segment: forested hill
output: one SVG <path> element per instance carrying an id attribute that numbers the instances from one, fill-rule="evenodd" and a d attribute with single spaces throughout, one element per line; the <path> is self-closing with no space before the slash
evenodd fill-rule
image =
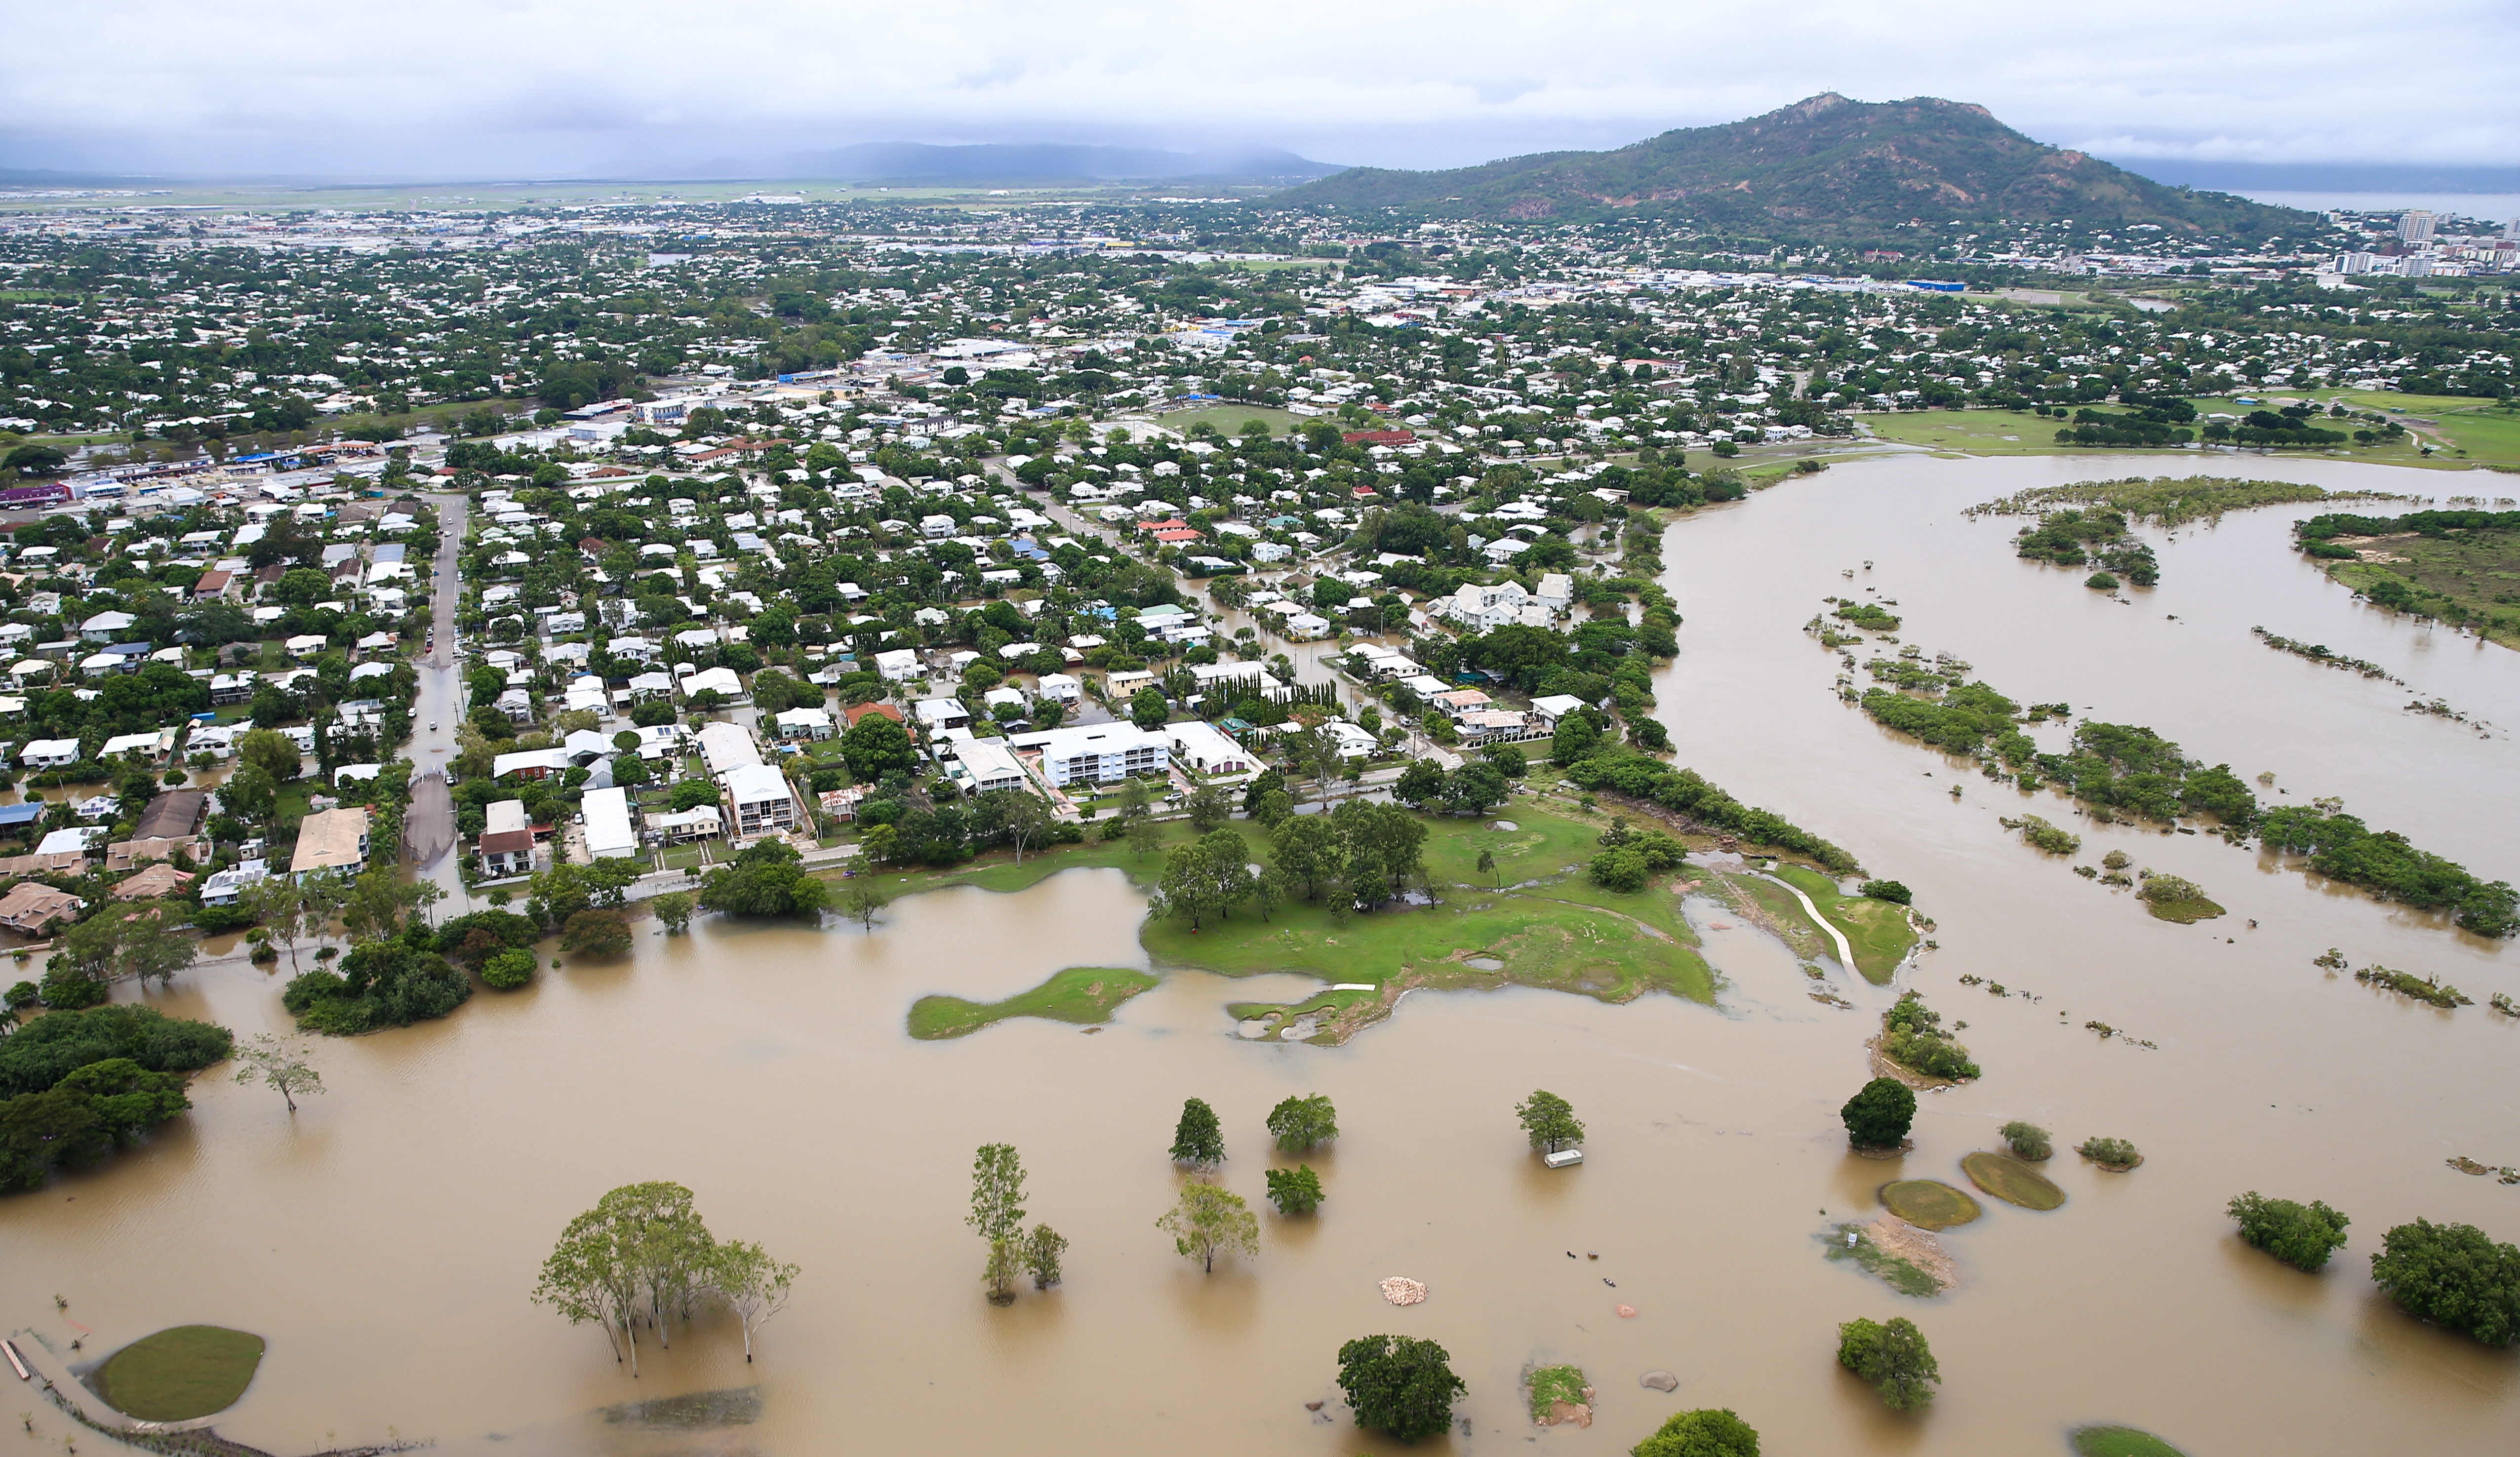
<path id="1" fill-rule="evenodd" d="M 1953 225 L 2059 221 L 2115 226 L 2148 223 L 2182 232 L 2259 239 L 2316 225 L 2311 215 L 2222 195 L 2166 187 L 2087 155 L 2043 145 L 2003 125 L 1982 107 L 1930 98 L 1868 105 L 1827 92 L 1762 116 L 1724 125 L 1675 130 L 1616 151 L 1540 154 L 1440 172 L 1357 168 L 1279 194 L 1282 204 L 1341 209 L 1390 206 L 1433 216 L 1576 220 L 1627 213 L 1681 218 L 1737 233 L 1837 240 L 1884 239 L 1912 220 L 1939 232 Z"/>

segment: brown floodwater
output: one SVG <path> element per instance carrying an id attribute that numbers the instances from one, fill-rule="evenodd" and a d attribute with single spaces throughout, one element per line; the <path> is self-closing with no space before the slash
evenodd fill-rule
<path id="1" fill-rule="evenodd" d="M 1911 884 L 1940 942 L 1907 976 L 1957 1021 L 1987 1077 L 1923 1100 L 1911 1155 L 1890 1163 L 1849 1157 L 1835 1109 L 1867 1077 L 1863 1042 L 1889 993 L 1833 975 L 1855 1011 L 1813 1003 L 1794 956 L 1707 900 L 1686 904 L 1727 984 L 1715 1008 L 1654 996 L 1621 1008 L 1536 991 L 1416 994 L 1345 1048 L 1241 1042 L 1225 1003 L 1301 994 L 1309 980 L 1175 974 L 1099 1033 L 1024 1020 L 940 1044 L 909 1039 L 903 1014 L 925 992 L 998 998 L 1067 965 L 1137 965 L 1140 900 L 1117 871 L 1070 871 L 1019 895 L 958 889 L 900 902 L 873 933 L 700 924 L 677 939 L 645 922 L 632 959 L 544 972 L 529 992 L 478 994 L 448 1021 L 317 1048 L 329 1090 L 292 1120 L 273 1094 L 204 1078 L 192 1115 L 100 1170 L 0 1204 L 0 1322 L 68 1345 L 60 1293 L 99 1352 L 168 1324 L 213 1320 L 269 1338 L 263 1373 L 219 1430 L 274 1453 L 426 1435 L 451 1453 L 1203 1452 L 1397 1452 L 1346 1424 L 1331 1382 L 1338 1344 L 1376 1331 L 1438 1339 L 1468 1385 L 1468 1431 L 1419 1450 L 1621 1453 L 1678 1408 L 1732 1406 L 1779 1453 L 2060 1453 L 2068 1427 L 2102 1420 L 2150 1428 L 2193 1452 L 2509 1452 L 2520 1435 L 2520 1362 L 2402 1317 L 2366 1279 L 2381 1231 L 2422 1214 L 2520 1239 L 2520 1190 L 2445 1168 L 2451 1156 L 2520 1165 L 2520 1025 L 2482 1004 L 2520 986 L 2510 951 L 2214 840 L 2094 824 L 1887 735 L 1830 695 L 1837 661 L 1798 631 L 1826 596 L 1877 586 L 1926 648 L 1953 651 L 2004 690 L 2159 728 L 2196 756 L 2347 807 L 2494 877 L 2520 870 L 2510 740 L 2401 711 L 2408 694 L 2262 647 L 2251 624 L 2373 660 L 2477 717 L 2520 727 L 2520 655 L 2367 611 L 2281 548 L 2289 508 L 2184 530 L 2160 550 L 2166 584 L 2122 607 L 2008 553 L 2011 520 L 1963 521 L 1959 508 L 2030 485 L 2156 467 L 2109 460 L 1880 461 L 1785 485 L 1674 527 L 1666 551 L 1687 627 L 1660 699 L 1683 760 Z M 729 1322 L 703 1324 L 629 1379 L 597 1335 L 526 1302 L 539 1261 L 565 1220 L 617 1183 L 685 1182 L 719 1236 L 759 1239 L 805 1273 L 748 1370 Z M 2148 1162 L 2117 1176 L 2063 1152 L 2048 1169 L 2069 1201 L 2049 1214 L 2001 1205 L 1944 1237 L 1963 1283 L 1917 1302 L 1822 1255 L 1820 1237 L 1895 1176 L 1947 1178 L 2009 1118 L 2137 1141 Z M 1314 1090 L 1335 1099 L 1342 1128 L 1318 1219 L 1262 1218 L 1262 1253 L 1202 1277 L 1152 1225 L 1178 1185 L 1164 1153 L 1183 1097 L 1206 1097 L 1225 1120 L 1228 1185 L 1260 1207 L 1267 1109 Z M 1024 1154 L 1032 1214 L 1070 1236 L 1066 1287 L 997 1310 L 982 1300 L 980 1243 L 962 1225 L 973 1146 L 1002 1139 Z M 2176 927 L 2026 848 L 1995 822 L 2027 807 L 2146 865 L 2197 879 L 2231 914 Z M 1941 1358 L 1943 1394 L 1921 1418 L 1895 1418 L 1832 1362 L 1838 1321 L 1912 1316 Z M 2236 1244 L 2221 1206 L 2243 1189 L 2332 1204 L 2356 1220 L 2331 1270 L 2303 1276 Z M 232 961 L 200 969 L 152 1001 L 249 1033 L 280 1026 L 276 977 Z M 1600 1391 L 1596 1427 L 1533 1430 L 1515 1389 L 1527 1363 L 1577 1362 Z M 1542 1170 L 1509 1111 L 1535 1085 L 1566 1095 L 1590 1126 L 1583 1167 Z M 2480 1004 L 2445 1014 L 2311 966 L 2324 949 L 2456 982 Z M 608 1407 L 759 1383 L 756 1419 L 732 1427 L 664 1431 Z M 2449 495 L 2478 478 L 2283 462 L 2252 471 Z M 1429 1285 L 1424 1304 L 1390 1307 L 1374 1282 L 1398 1274 Z M 1998 998 L 1958 983 L 1970 973 L 2036 995 Z M 1681 1378 L 1668 1396 L 1637 1385 L 1658 1367 Z M 2157 1049 L 2082 1031 L 2092 1018 Z"/>

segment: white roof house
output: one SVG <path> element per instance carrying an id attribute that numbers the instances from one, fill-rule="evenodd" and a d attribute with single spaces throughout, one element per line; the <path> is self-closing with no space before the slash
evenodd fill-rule
<path id="1" fill-rule="evenodd" d="M 621 788 L 588 790 L 583 799 L 582 806 L 589 854 L 593 859 L 627 858 L 637 854 L 638 841 L 632 822 L 627 791 Z"/>
<path id="2" fill-rule="evenodd" d="M 760 765 L 761 759 L 751 733 L 740 725 L 712 721 L 698 730 L 697 736 L 703 761 L 711 775 L 722 777 L 738 768 Z"/>
<path id="3" fill-rule="evenodd" d="M 1554 694 L 1532 699 L 1531 711 L 1544 726 L 1552 728 L 1567 715 L 1577 711 L 1585 706 L 1584 700 L 1572 694 Z"/>
<path id="4" fill-rule="evenodd" d="M 79 760 L 80 742 L 74 738 L 62 739 L 41 739 L 29 741 L 20 752 L 20 763 L 26 768 L 35 769 L 67 767 Z"/>
<path id="5" fill-rule="evenodd" d="M 1073 676 L 1062 674 L 1047 674 L 1038 679 L 1038 690 L 1040 697 L 1072 704 L 1080 699 L 1082 691 L 1081 681 Z"/>
<path id="6" fill-rule="evenodd" d="M 878 672 L 885 679 L 898 682 L 921 678 L 924 676 L 918 654 L 914 649 L 902 648 L 876 653 L 874 662 Z"/>
<path id="7" fill-rule="evenodd" d="M 737 836 L 759 834 L 795 824 L 799 820 L 794 796 L 783 774 L 767 765 L 754 764 L 736 767 L 725 773 L 723 780 Z"/>
<path id="8" fill-rule="evenodd" d="M 1173 757 L 1200 774 L 1210 778 L 1243 775 L 1256 772 L 1258 765 L 1253 755 L 1213 724 L 1195 720 L 1166 725 L 1162 731 L 1170 738 Z"/>
<path id="9" fill-rule="evenodd" d="M 973 739 L 956 740 L 950 750 L 966 775 L 972 792 L 1030 789 L 1031 785 L 1018 757 L 1002 739 Z"/>
<path id="10" fill-rule="evenodd" d="M 713 688 L 724 697 L 733 698 L 742 696 L 744 690 L 739 675 L 726 667 L 713 667 L 686 676 L 680 685 L 687 696 Z"/>
<path id="11" fill-rule="evenodd" d="M 830 711 L 817 707 L 801 707 L 785 711 L 775 716 L 775 722 L 782 738 L 830 738 L 834 730 Z"/>

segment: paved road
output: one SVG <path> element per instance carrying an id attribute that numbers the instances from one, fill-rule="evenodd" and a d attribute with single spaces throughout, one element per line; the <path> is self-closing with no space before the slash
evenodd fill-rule
<path id="1" fill-rule="evenodd" d="M 415 765 L 413 799 L 404 820 L 405 849 L 420 875 L 438 884 L 448 892 L 452 913 L 462 913 L 469 904 L 451 851 L 456 844 L 455 811 L 443 772 L 453 752 L 455 724 L 463 709 L 463 685 L 455 668 L 456 610 L 460 590 L 456 562 L 469 520 L 469 500 L 459 495 L 432 494 L 427 498 L 439 513 L 440 547 L 433 562 L 431 603 L 435 648 L 421 659 L 414 741 L 407 755 Z"/>

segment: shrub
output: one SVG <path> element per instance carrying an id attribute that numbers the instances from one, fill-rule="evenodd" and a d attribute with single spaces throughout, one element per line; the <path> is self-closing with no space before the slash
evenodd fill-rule
<path id="1" fill-rule="evenodd" d="M 1910 1320 L 1900 1316 L 1882 1324 L 1861 1318 L 1840 1325 L 1839 1363 L 1874 1387 L 1887 1406 L 1896 1411 L 1918 1410 L 1931 1402 L 1934 1394 L 1928 1384 L 1940 1382 L 1937 1364 L 1921 1332 Z"/>
<path id="2" fill-rule="evenodd" d="M 1870 1081 L 1841 1108 L 1841 1117 L 1853 1144 L 1859 1147 L 1894 1148 L 1907 1137 L 1916 1106 L 1913 1092 L 1895 1079 L 1877 1078 Z"/>
<path id="3" fill-rule="evenodd" d="M 1268 1196 L 1282 1214 L 1295 1215 L 1313 1214 L 1325 1198 L 1318 1174 L 1305 1164 L 1294 1170 L 1270 1169 L 1264 1174 Z"/>
<path id="4" fill-rule="evenodd" d="M 573 913 L 563 926 L 561 937 L 561 949 L 568 954 L 597 957 L 615 957 L 627 954 L 631 947 L 631 934 L 619 914 L 608 910 L 591 908 Z"/>
<path id="5" fill-rule="evenodd" d="M 2088 578 L 2085 584 L 2087 588 L 2103 591 L 2116 591 L 2121 585 L 2118 578 L 2106 571 L 2098 571 Z"/>
<path id="6" fill-rule="evenodd" d="M 82 1010 L 100 1005 L 108 1000 L 110 993 L 105 983 L 81 970 L 65 964 L 48 968 L 40 984 L 41 1001 L 52 1012 Z"/>
<path id="7" fill-rule="evenodd" d="M 2253 1190 L 2229 1200 L 2228 1212 L 2239 1224 L 2239 1235 L 2245 1242 L 2299 1269 L 2312 1272 L 2325 1266 L 2333 1251 L 2346 1243 L 2345 1229 L 2350 1223 L 2349 1217 L 2315 1200 L 2309 1207 L 2290 1200 L 2265 1198 Z"/>
<path id="8" fill-rule="evenodd" d="M 1881 880 L 1867 880 L 1860 886 L 1860 893 L 1865 897 L 1902 905 L 1912 905 L 1912 892 L 1901 882 Z"/>
<path id="9" fill-rule="evenodd" d="M 2017 1157 L 2031 1162 L 2044 1161 L 2053 1156 L 2048 1130 L 2026 1122 L 2012 1121 L 2002 1126 L 2000 1133 Z"/>
<path id="10" fill-rule="evenodd" d="M 2086 1139 L 2078 1148 L 2078 1152 L 2099 1164 L 2118 1167 L 2131 1167 L 2141 1159 L 2135 1145 L 2126 1139 L 2096 1136 Z"/>
<path id="11" fill-rule="evenodd" d="M 538 959 L 533 951 L 522 949 L 507 949 L 489 956 L 480 969 L 484 984 L 498 990 L 513 990 L 527 985 L 532 979 Z"/>
<path id="12" fill-rule="evenodd" d="M 2520 1339 L 2520 1247 L 2495 1242 L 2475 1227 L 2462 1224 L 2436 1225 L 2420 1218 L 2386 1232 L 2383 1251 L 2372 1257 L 2372 1280 L 2411 1314 L 2495 1347 L 2506 1347 Z"/>
<path id="13" fill-rule="evenodd" d="M 1631 1457 L 1759 1457 L 1758 1434 L 1730 1409 L 1700 1409 L 1678 1413 L 1667 1419 L 1658 1431 L 1632 1449 Z"/>

